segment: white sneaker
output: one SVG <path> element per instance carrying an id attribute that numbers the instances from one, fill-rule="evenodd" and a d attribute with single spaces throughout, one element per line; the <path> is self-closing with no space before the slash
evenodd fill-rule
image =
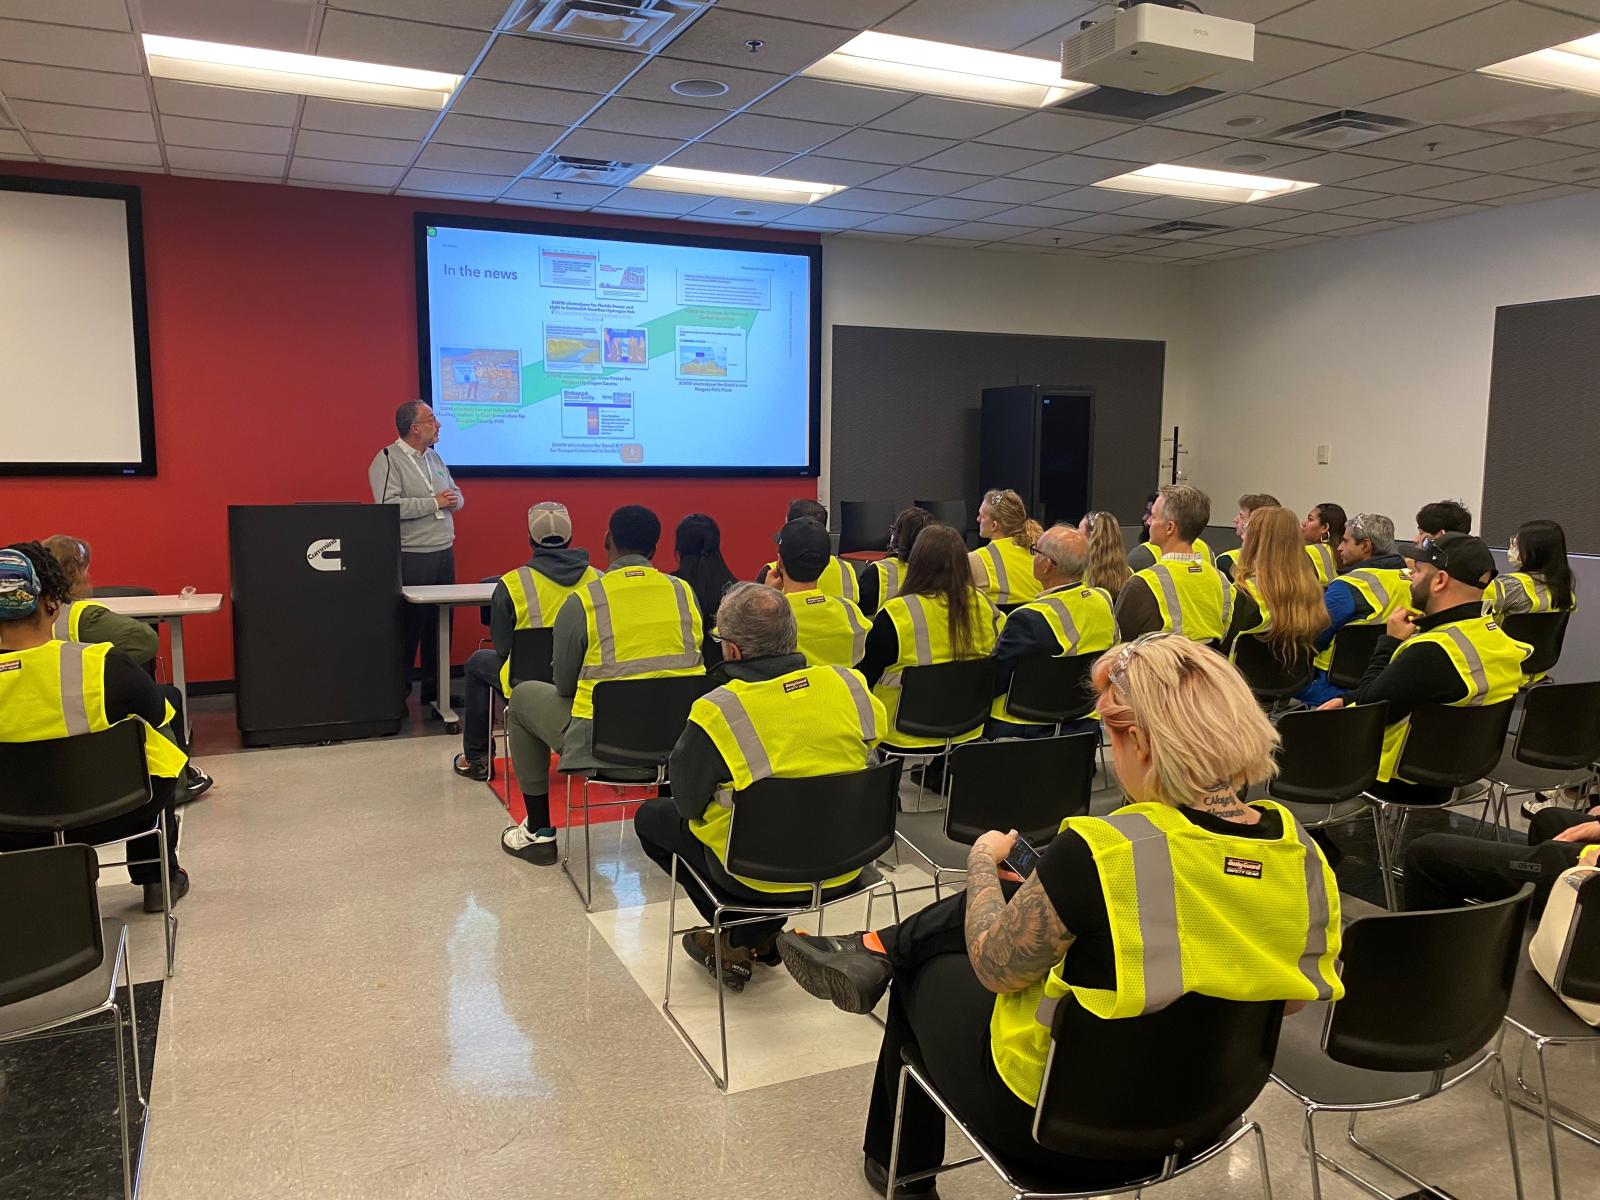
<path id="1" fill-rule="evenodd" d="M 507 828 L 502 835 L 502 847 L 506 853 L 525 861 L 539 865 L 552 865 L 557 859 L 556 831 L 549 827 L 530 831 L 525 822 Z"/>
<path id="2" fill-rule="evenodd" d="M 1523 802 L 1521 806 L 1521 811 L 1524 817 L 1531 820 L 1533 816 L 1542 810 L 1560 805 L 1562 801 L 1545 793 L 1538 793 Z"/>

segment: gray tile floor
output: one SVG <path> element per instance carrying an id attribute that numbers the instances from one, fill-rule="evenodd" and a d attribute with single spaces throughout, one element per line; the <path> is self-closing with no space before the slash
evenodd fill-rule
<path id="1" fill-rule="evenodd" d="M 144 1200 L 457 1197 L 869 1197 L 858 1150 L 871 1066 L 829 1068 L 825 1060 L 773 1073 L 787 1080 L 720 1096 L 657 1010 L 658 945 L 647 991 L 603 933 L 666 897 L 666 881 L 641 855 L 629 829 L 614 826 L 596 840 L 601 874 L 592 918 L 558 869 L 531 869 L 499 852 L 503 814 L 487 788 L 454 778 L 447 767 L 455 739 L 418 737 L 335 746 L 207 756 L 217 789 L 186 811 L 183 850 L 195 887 L 182 907 L 178 971 L 164 995 L 144 1181 Z M 1476 1082 L 1423 1107 L 1370 1119 L 1372 1140 L 1465 1200 L 1512 1195 L 1498 1102 Z M 1251 1110 L 1265 1123 L 1277 1196 L 1310 1195 L 1297 1106 L 1270 1087 Z M 1244 1150 L 1158 1193 L 1176 1198 L 1255 1194 L 1251 1153 Z M 1588 1112 L 1600 1112 L 1600 1059 L 1592 1049 L 1557 1054 L 1557 1092 Z M 1567 1197 L 1600 1198 L 1600 1152 L 1562 1137 Z M 832 1013 L 780 976 L 764 987 L 778 999 L 770 1055 L 787 1055 L 784 1012 Z M 1530 1198 L 1550 1195 L 1542 1138 L 1533 1118 L 1517 1118 Z M 133 917 L 140 977 L 160 974 L 158 921 Z M 940 1183 L 947 1198 L 1004 1195 L 986 1172 L 967 1170 Z M 107 907 L 137 899 L 133 888 L 110 886 Z M 1348 1183 L 1326 1179 L 1329 1198 L 1359 1196 Z"/>

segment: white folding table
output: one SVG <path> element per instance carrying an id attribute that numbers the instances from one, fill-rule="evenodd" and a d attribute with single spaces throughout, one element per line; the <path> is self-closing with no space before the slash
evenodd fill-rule
<path id="1" fill-rule="evenodd" d="M 439 610 L 437 641 L 437 697 L 434 706 L 448 733 L 459 733 L 459 718 L 450 701 L 451 639 L 451 611 L 458 607 L 480 607 L 489 603 L 496 586 L 494 582 L 478 583 L 403 586 L 401 590 L 405 600 L 411 604 L 436 606 Z"/>
<path id="2" fill-rule="evenodd" d="M 188 595 L 176 594 L 147 596 L 103 597 L 93 601 L 120 615 L 166 624 L 170 626 L 173 682 L 183 700 L 186 742 L 192 729 L 188 705 L 183 623 L 185 616 L 217 613 L 221 608 L 222 596 L 218 593 L 196 593 Z"/>

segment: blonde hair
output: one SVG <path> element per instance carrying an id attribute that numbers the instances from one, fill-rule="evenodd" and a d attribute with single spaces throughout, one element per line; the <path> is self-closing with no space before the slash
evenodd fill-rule
<path id="1" fill-rule="evenodd" d="M 1102 511 L 1090 514 L 1088 521 L 1088 557 L 1083 581 L 1087 586 L 1104 588 L 1114 600 L 1133 573 L 1128 564 L 1120 526 L 1114 514 Z"/>
<path id="2" fill-rule="evenodd" d="M 989 505 L 994 520 L 1004 536 L 1010 537 L 1021 548 L 1031 550 L 1043 532 L 1043 526 L 1028 515 L 1027 509 L 1020 495 L 1013 490 L 994 489 L 985 494 L 982 502 Z"/>
<path id="3" fill-rule="evenodd" d="M 44 539 L 41 544 L 59 564 L 74 596 L 79 595 L 88 572 L 93 550 L 85 540 L 67 535 L 57 534 Z"/>
<path id="4" fill-rule="evenodd" d="M 1097 660 L 1092 677 L 1099 693 L 1097 707 L 1106 725 L 1117 732 L 1140 731 L 1149 753 L 1159 801 L 1175 806 L 1190 806 L 1201 798 L 1240 789 L 1275 777 L 1279 737 L 1236 668 L 1217 652 L 1179 635 L 1162 632 L 1115 646 Z"/>
<path id="5" fill-rule="evenodd" d="M 1244 545 L 1236 571 L 1236 582 L 1242 587 L 1248 585 L 1257 594 L 1270 624 L 1263 635 L 1280 661 L 1286 664 L 1309 648 L 1329 623 L 1323 592 L 1310 557 L 1306 554 L 1299 521 L 1286 508 L 1269 506 L 1253 510 L 1248 520 Z"/>

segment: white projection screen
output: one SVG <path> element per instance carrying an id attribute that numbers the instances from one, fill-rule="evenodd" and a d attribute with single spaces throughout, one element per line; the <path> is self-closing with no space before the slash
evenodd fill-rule
<path id="1" fill-rule="evenodd" d="M 7 363 L 5 384 L 0 389 L 0 475 L 153 475 L 156 470 L 139 189 L 115 185 L 0 176 L 0 361 Z"/>

